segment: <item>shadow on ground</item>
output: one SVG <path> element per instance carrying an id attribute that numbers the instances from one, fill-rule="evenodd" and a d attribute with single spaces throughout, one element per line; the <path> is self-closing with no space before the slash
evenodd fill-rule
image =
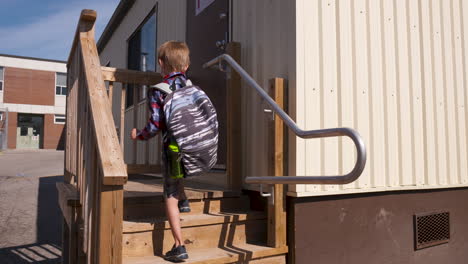
<path id="1" fill-rule="evenodd" d="M 61 243 L 62 225 L 63 221 L 58 202 L 58 195 L 55 183 L 63 181 L 63 176 L 54 176 L 52 177 L 43 177 L 39 178 L 38 188 L 37 203 L 36 236 L 36 242 L 31 244 L 27 244 L 19 246 L 0 248 L 0 262 L 3 264 L 10 264 L 33 263 L 50 264 L 61 263 Z M 25 233 L 31 230 L 24 230 Z"/>

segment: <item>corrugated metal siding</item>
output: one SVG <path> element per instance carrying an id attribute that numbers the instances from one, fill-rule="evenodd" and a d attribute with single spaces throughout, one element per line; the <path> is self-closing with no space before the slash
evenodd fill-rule
<path id="1" fill-rule="evenodd" d="M 269 79 L 276 77 L 280 77 L 288 79 L 289 75 L 294 72 L 294 22 L 294 4 L 289 1 L 275 0 L 258 0 L 254 1 L 244 0 L 233 0 L 232 5 L 232 17 L 233 25 L 232 40 L 241 43 L 241 64 L 248 73 L 263 87 L 267 90 Z M 263 154 L 267 152 L 267 121 L 271 116 L 264 113 L 266 106 L 255 91 L 243 84 L 242 91 L 243 100 L 242 105 L 242 122 L 243 143 L 243 175 L 268 175 L 268 156 Z"/>
<path id="2" fill-rule="evenodd" d="M 368 151 L 368 162 L 364 172 L 358 182 L 343 186 L 298 185 L 290 187 L 290 195 L 302 196 L 404 189 L 437 188 L 464 186 L 468 185 L 467 163 L 466 62 L 468 21 L 468 1 L 460 0 L 359 0 L 349 1 L 327 0 L 296 0 L 296 15 L 297 33 L 296 40 L 297 93 L 296 98 L 297 121 L 302 128 L 313 129 L 347 126 L 357 129 L 365 141 Z M 348 173 L 354 164 L 355 156 L 353 144 L 346 139 L 297 140 L 296 175 L 330 175 Z"/>
<path id="3" fill-rule="evenodd" d="M 103 65 L 110 61 L 111 67 L 123 68 L 127 68 L 127 41 L 147 16 L 152 9 L 157 5 L 157 45 L 158 47 L 163 43 L 170 40 L 185 40 L 186 16 L 186 0 L 146 0 L 144 1 L 136 1 L 110 39 L 108 43 L 101 53 L 100 58 Z M 149 164 L 158 164 L 160 159 L 160 148 L 158 144 L 159 136 L 149 140 Z M 121 86 L 117 83 L 114 88 L 113 101 L 113 112 L 116 125 L 119 125 L 120 119 L 120 108 Z M 126 136 L 124 149 L 126 150 L 124 154 L 126 163 L 130 163 L 133 159 L 133 144 L 130 138 Z M 144 164 L 146 160 L 145 156 L 145 146 L 146 142 L 137 142 L 137 164 Z M 130 135 L 130 131 L 133 126 L 133 108 L 126 111 L 125 118 L 125 135 Z M 139 128 L 143 128 L 145 124 L 147 107 L 140 105 L 137 123 Z"/>

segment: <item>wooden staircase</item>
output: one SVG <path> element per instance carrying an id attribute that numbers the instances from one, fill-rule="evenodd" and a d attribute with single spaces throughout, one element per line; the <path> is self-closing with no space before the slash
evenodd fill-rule
<path id="1" fill-rule="evenodd" d="M 100 263 L 119 264 L 168 263 L 161 257 L 173 246 L 173 239 L 165 213 L 165 206 L 162 191 L 162 177 L 157 175 L 126 175 L 132 173 L 142 173 L 149 169 L 154 170 L 157 166 L 124 163 L 123 155 L 124 129 L 115 130 L 111 109 L 112 103 L 107 96 L 112 97 L 113 82 L 122 83 L 121 123 L 124 123 L 126 84 L 148 85 L 160 82 L 159 74 L 104 67 L 100 66 L 94 36 L 94 24 L 97 14 L 91 10 L 83 10 L 79 21 L 68 64 L 67 124 L 64 183 L 57 184 L 60 205 L 64 218 L 63 263 Z M 260 197 L 246 195 L 241 191 L 242 181 L 240 177 L 238 163 L 231 162 L 227 168 L 229 190 L 194 180 L 187 180 L 185 184 L 192 212 L 181 214 L 182 233 L 189 255 L 188 263 L 286 263 L 287 248 L 285 238 L 284 204 L 280 187 L 275 194 L 276 208 L 269 205 L 253 209 L 250 203 L 259 201 Z M 239 147 L 228 142 L 228 160 L 240 161 Z M 109 90 L 106 95 L 105 81 L 109 81 Z M 228 135 L 230 142 L 234 142 L 232 136 Z M 229 107 L 237 107 L 231 103 Z M 279 226 L 282 231 L 277 232 Z"/>
<path id="2" fill-rule="evenodd" d="M 188 180 L 186 184 L 186 194 L 190 201 L 191 213 L 181 213 L 181 225 L 185 244 L 190 258 L 184 263 L 262 263 L 281 264 L 286 263 L 287 246 L 275 247 L 267 247 L 267 215 L 264 210 L 255 210 L 250 208 L 251 199 L 249 195 L 226 191 L 221 188 Z M 146 176 L 130 176 L 124 190 L 122 241 L 122 263 L 129 264 L 169 263 L 161 257 L 173 246 L 173 239 L 168 221 L 165 215 L 165 207 L 162 190 L 162 177 Z M 70 184 L 58 183 L 62 211 L 65 215 L 68 208 L 79 208 L 79 197 L 77 189 Z M 63 263 L 86 263 L 84 253 L 79 250 L 76 260 Z M 75 228 L 77 238 L 84 236 L 79 228 Z"/>
<path id="3" fill-rule="evenodd" d="M 189 180 L 186 184 L 186 193 L 190 201 L 191 213 L 181 213 L 182 234 L 190 257 L 187 263 L 285 263 L 286 247 L 278 248 L 266 247 L 267 227 L 267 216 L 265 212 L 250 209 L 250 199 L 247 195 L 226 191 L 214 186 L 194 182 Z M 123 263 L 168 263 L 161 258 L 173 246 L 173 239 L 168 221 L 165 216 L 165 207 L 162 194 L 162 179 L 146 179 L 135 182 L 130 181 L 126 186 L 124 197 L 123 250 Z M 142 190 L 142 183 L 146 189 Z"/>

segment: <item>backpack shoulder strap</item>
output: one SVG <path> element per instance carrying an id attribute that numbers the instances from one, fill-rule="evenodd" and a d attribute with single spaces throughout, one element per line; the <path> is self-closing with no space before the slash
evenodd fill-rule
<path id="1" fill-rule="evenodd" d="M 170 88 L 173 92 L 174 91 L 177 89 L 177 81 L 182 89 L 184 87 L 187 86 L 186 80 L 185 82 L 184 79 L 179 76 L 177 76 L 175 80 L 174 80 L 170 86 Z"/>
<path id="2" fill-rule="evenodd" d="M 171 94 L 173 92 L 172 89 L 171 89 L 169 84 L 162 82 L 161 83 L 154 85 L 150 86 L 150 87 L 162 92 L 165 94 Z"/>

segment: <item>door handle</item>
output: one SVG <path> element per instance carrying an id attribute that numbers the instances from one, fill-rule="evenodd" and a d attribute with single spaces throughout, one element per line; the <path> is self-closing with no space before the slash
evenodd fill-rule
<path id="1" fill-rule="evenodd" d="M 226 44 L 227 44 L 226 40 L 218 40 L 218 42 L 217 40 L 215 44 L 216 46 L 216 47 L 224 51 L 226 48 Z"/>

